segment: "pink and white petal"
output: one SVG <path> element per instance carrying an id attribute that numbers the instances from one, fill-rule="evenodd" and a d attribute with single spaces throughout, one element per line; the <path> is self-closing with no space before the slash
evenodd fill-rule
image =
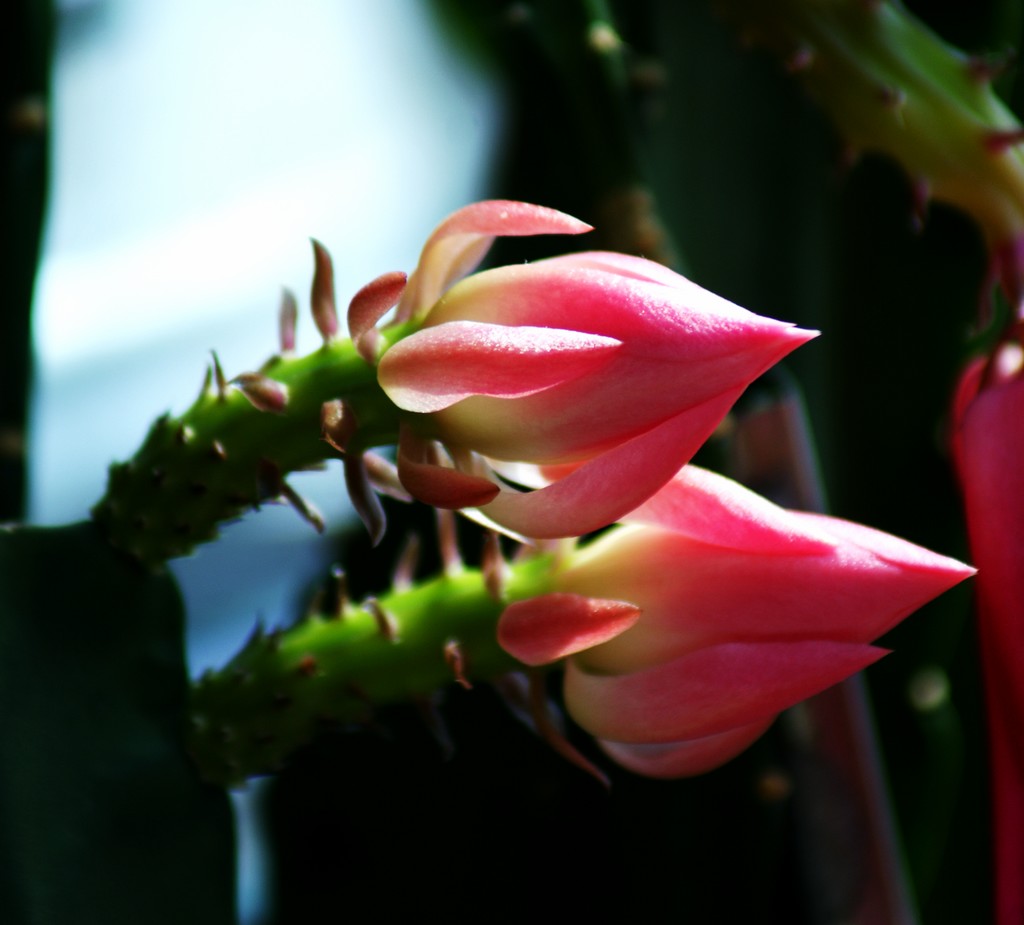
<path id="1" fill-rule="evenodd" d="M 398 271 L 383 274 L 361 288 L 353 297 L 349 305 L 347 315 L 347 323 L 351 340 L 357 343 L 372 329 L 386 312 L 397 304 L 406 286 L 406 274 Z"/>
<path id="2" fill-rule="evenodd" d="M 717 734 L 739 726 L 760 722 L 848 677 L 887 654 L 886 650 L 860 644 L 812 640 L 793 642 L 726 643 L 698 650 L 659 665 L 624 675 L 601 675 L 589 673 L 570 660 L 565 673 L 565 697 L 567 709 L 579 725 L 599 738 L 628 743 L 665 743 Z"/>
<path id="3" fill-rule="evenodd" d="M 670 779 L 702 774 L 725 763 L 738 755 L 764 734 L 773 721 L 774 717 L 708 736 L 665 744 L 625 743 L 599 739 L 598 744 L 616 763 L 638 774 L 651 778 Z"/>
<path id="4" fill-rule="evenodd" d="M 487 463 L 494 472 L 507 482 L 533 489 L 545 488 L 561 475 L 550 476 L 549 467 L 543 467 L 528 463 L 487 458 Z M 578 465 L 571 467 L 566 467 L 566 474 Z"/>
<path id="5" fill-rule="evenodd" d="M 544 259 L 534 264 L 569 269 L 579 268 L 599 270 L 620 277 L 647 281 L 673 287 L 696 287 L 697 285 L 664 265 L 648 259 L 615 252 L 599 251 L 586 251 Z"/>
<path id="6" fill-rule="evenodd" d="M 576 551 L 559 571 L 553 590 L 632 600 L 644 609 L 644 620 L 624 634 L 579 656 L 589 670 L 622 673 L 654 665 L 706 645 L 729 642 L 828 639 L 839 642 L 865 643 L 882 635 L 904 617 L 971 573 L 967 567 L 938 556 L 933 570 L 890 562 L 844 539 L 823 552 L 795 550 L 792 555 L 711 544 L 667 527 L 645 523 L 628 523 L 611 530 Z"/>
<path id="7" fill-rule="evenodd" d="M 654 495 L 623 519 L 627 522 L 661 526 L 704 543 L 757 554 L 791 556 L 829 554 L 837 544 L 827 531 L 794 513 L 782 508 L 736 482 L 716 473 L 694 466 L 686 466 Z"/>
<path id="8" fill-rule="evenodd" d="M 491 519 L 520 534 L 535 538 L 553 538 L 582 535 L 601 528 L 620 519 L 651 496 L 685 464 L 708 438 L 743 389 L 736 389 L 705 402 L 594 458 L 547 487 L 528 493 L 502 491 L 482 512 Z"/>
<path id="9" fill-rule="evenodd" d="M 574 594 L 550 593 L 510 604 L 498 619 L 497 636 L 499 644 L 516 659 L 530 666 L 551 663 L 574 653 L 607 641 L 632 626 L 640 616 L 641 610 L 629 602 L 591 598 Z"/>
<path id="10" fill-rule="evenodd" d="M 456 211 L 435 228 L 422 250 L 418 265 L 399 304 L 398 317 L 405 320 L 421 315 L 456 281 L 473 270 L 484 257 L 496 236 L 528 236 L 542 234 L 578 234 L 592 230 L 592 226 L 557 210 L 521 202 L 501 200 L 490 200 L 474 203 Z"/>
<path id="11" fill-rule="evenodd" d="M 909 582 L 911 573 L 920 573 L 924 582 L 922 603 L 976 573 L 976 569 L 957 560 L 940 554 L 875 528 L 831 516 L 806 512 L 793 512 L 793 516 L 813 528 L 829 533 L 839 542 L 864 551 L 873 559 L 898 567 L 905 574 L 905 581 Z"/>
<path id="12" fill-rule="evenodd" d="M 988 365 L 988 357 L 975 357 L 969 362 L 961 373 L 954 393 L 950 411 L 950 417 L 952 424 L 952 432 L 950 436 L 950 449 L 958 471 L 963 471 L 964 453 L 962 433 L 964 417 L 969 406 L 979 394 Z"/>
<path id="13" fill-rule="evenodd" d="M 427 324 L 466 320 L 578 329 L 615 337 L 634 346 L 639 359 L 662 360 L 673 365 L 685 381 L 712 380 L 711 391 L 742 374 L 748 381 L 818 333 L 752 313 L 679 277 L 679 286 L 611 273 L 596 267 L 561 265 L 556 260 L 504 266 L 479 272 L 455 285 L 432 310 Z M 700 364 L 694 373 L 686 371 L 694 364 Z"/>
<path id="14" fill-rule="evenodd" d="M 495 497 L 501 488 L 487 479 L 438 464 L 431 459 L 431 444 L 415 435 L 407 426 L 401 426 L 397 456 L 397 470 L 402 486 L 415 498 L 424 503 L 443 509 L 456 509 L 464 507 L 476 507 Z"/>
<path id="15" fill-rule="evenodd" d="M 537 393 L 594 371 L 607 363 L 622 345 L 617 339 L 569 330 L 538 327 L 515 327 L 458 320 L 422 330 L 401 340 L 385 352 L 378 366 L 378 381 L 391 400 L 404 410 L 422 413 L 439 411 L 469 397 L 480 395 L 497 398 L 517 398 Z"/>

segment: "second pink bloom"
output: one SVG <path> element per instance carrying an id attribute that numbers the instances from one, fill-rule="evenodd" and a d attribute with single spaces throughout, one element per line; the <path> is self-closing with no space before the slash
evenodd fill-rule
<path id="1" fill-rule="evenodd" d="M 689 465 L 622 525 L 569 555 L 553 579 L 554 593 L 509 605 L 499 623 L 499 640 L 510 653 L 528 664 L 544 664 L 566 657 L 565 700 L 568 711 L 621 764 L 648 775 L 666 777 L 698 773 L 726 761 L 759 737 L 780 711 L 836 683 L 878 659 L 885 652 L 868 644 L 917 608 L 974 572 L 970 567 L 874 529 L 834 518 L 784 510 L 722 476 Z"/>
<path id="2" fill-rule="evenodd" d="M 417 498 L 442 507 L 474 507 L 505 528 L 534 538 L 579 535 L 613 522 L 647 499 L 693 455 L 751 381 L 815 333 L 752 314 L 651 261 L 612 253 L 590 252 L 480 272 L 450 286 L 452 280 L 472 267 L 494 235 L 584 231 L 588 227 L 561 213 L 519 203 L 484 202 L 455 213 L 428 241 L 399 313 L 422 320 L 422 327 L 387 350 L 379 362 L 379 382 L 390 398 L 409 414 L 398 459 L 402 481 Z M 494 476 L 495 471 L 540 491 L 520 492 Z M 445 447 L 451 464 L 429 448 L 432 440 Z"/>

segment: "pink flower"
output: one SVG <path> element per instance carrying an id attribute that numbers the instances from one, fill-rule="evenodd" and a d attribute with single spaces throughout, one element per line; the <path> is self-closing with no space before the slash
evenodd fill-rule
<path id="1" fill-rule="evenodd" d="M 978 566 L 977 595 L 978 627 L 988 715 L 991 763 L 997 922 L 1010 924 L 1024 922 L 1024 378 L 1021 347 L 1009 343 L 998 350 L 992 363 L 979 359 L 969 366 L 961 380 L 954 405 L 953 447 L 963 494 L 972 555 Z"/>
<path id="2" fill-rule="evenodd" d="M 879 531 L 831 517 L 784 510 L 722 476 L 689 465 L 627 520 L 569 556 L 555 576 L 553 593 L 509 605 L 498 622 L 499 643 L 517 659 L 534 666 L 565 657 L 565 700 L 568 711 L 618 763 L 648 776 L 673 777 L 704 772 L 736 755 L 762 734 L 780 711 L 826 688 L 874 662 L 886 652 L 867 644 L 938 594 L 972 574 L 971 568 Z"/>
<path id="3" fill-rule="evenodd" d="M 399 320 L 422 318 L 422 326 L 387 350 L 379 362 L 378 381 L 393 402 L 408 413 L 400 442 L 398 461 L 401 481 L 415 497 L 439 507 L 476 507 L 486 517 L 512 531 L 535 537 L 577 536 L 613 522 L 649 497 L 695 453 L 751 380 L 815 334 L 747 312 L 657 264 L 621 254 L 590 252 L 481 272 L 454 283 L 477 264 L 496 234 L 580 233 L 589 227 L 562 213 L 522 203 L 482 202 L 456 212 L 431 235 L 399 306 Z M 509 487 L 496 473 L 540 491 L 522 492 Z M 451 465 L 440 455 L 439 444 L 449 453 Z"/>

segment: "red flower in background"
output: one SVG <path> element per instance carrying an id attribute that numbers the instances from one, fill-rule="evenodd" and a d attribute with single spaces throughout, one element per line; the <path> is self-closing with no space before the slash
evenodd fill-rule
<path id="1" fill-rule="evenodd" d="M 977 565 L 977 616 L 989 725 L 995 854 L 997 922 L 1018 924 L 1024 920 L 1024 377 L 1021 346 L 1011 343 L 999 348 L 992 360 L 975 360 L 962 376 L 954 404 L 953 450 L 962 489 L 972 556 Z"/>

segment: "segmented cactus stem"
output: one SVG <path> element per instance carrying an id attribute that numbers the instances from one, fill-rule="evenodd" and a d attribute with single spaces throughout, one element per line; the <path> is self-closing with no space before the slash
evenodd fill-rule
<path id="1" fill-rule="evenodd" d="M 313 611 L 288 630 L 267 632 L 259 626 L 239 653 L 222 670 L 207 672 L 192 688 L 190 750 L 203 775 L 212 782 L 233 786 L 250 777 L 275 771 L 297 748 L 313 739 L 320 730 L 367 722 L 377 707 L 427 696 L 450 683 L 470 688 L 474 682 L 495 677 L 522 666 L 498 646 L 494 627 L 506 603 L 550 591 L 551 557 L 544 554 L 510 565 L 504 585 L 505 601 L 495 600 L 484 572 L 466 568 L 399 589 L 358 604 L 347 601 L 343 578 L 335 571 L 330 588 Z"/>
<path id="2" fill-rule="evenodd" d="M 970 214 L 980 225 L 992 255 L 992 280 L 1001 282 L 1012 304 L 1020 304 L 1024 288 L 1024 259 L 1019 251 L 1024 228 L 1024 129 L 991 88 L 995 68 L 946 44 L 898 4 L 876 0 L 783 0 L 766 4 L 757 0 L 719 0 L 719 7 L 736 23 L 745 42 L 769 47 L 801 81 L 830 116 L 853 151 L 872 150 L 889 155 L 901 163 L 913 182 L 915 222 L 921 224 L 929 196 L 953 205 Z"/>

